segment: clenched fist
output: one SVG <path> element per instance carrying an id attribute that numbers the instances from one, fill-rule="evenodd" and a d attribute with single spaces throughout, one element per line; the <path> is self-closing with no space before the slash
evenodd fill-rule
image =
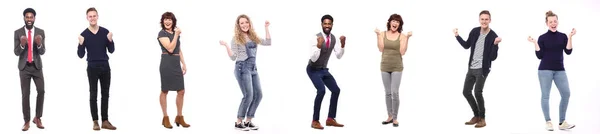
<path id="1" fill-rule="evenodd" d="M 344 36 L 340 36 L 340 40 L 341 46 L 343 49 L 345 46 L 346 37 Z"/>
<path id="2" fill-rule="evenodd" d="M 36 37 L 35 35 L 35 42 L 39 48 L 42 44 L 42 41 L 41 43 L 42 39 L 42 36 L 41 35 L 37 35 Z"/>
<path id="3" fill-rule="evenodd" d="M 453 31 L 455 35 L 455 36 L 459 36 L 458 31 L 458 29 L 456 27 Z"/>
<path id="4" fill-rule="evenodd" d="M 20 38 L 20 43 L 21 47 L 26 47 L 24 46 L 28 43 L 27 38 L 28 37 L 22 36 Z"/>
<path id="5" fill-rule="evenodd" d="M 569 37 L 571 37 L 576 34 L 576 29 L 574 27 L 569 35 Z"/>
<path id="6" fill-rule="evenodd" d="M 324 42 L 324 37 L 322 36 L 318 36 L 317 41 L 317 47 L 320 49 L 322 46 Z"/>

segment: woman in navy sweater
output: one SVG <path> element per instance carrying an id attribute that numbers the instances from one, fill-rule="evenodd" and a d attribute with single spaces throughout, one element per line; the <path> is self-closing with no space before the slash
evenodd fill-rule
<path id="1" fill-rule="evenodd" d="M 535 44 L 536 55 L 541 61 L 538 70 L 538 76 L 542 93 L 541 102 L 543 112 L 546 122 L 546 130 L 550 131 L 554 131 L 549 114 L 549 97 L 553 79 L 557 87 L 561 96 L 561 99 L 559 109 L 560 120 L 559 125 L 559 129 L 563 130 L 575 127 L 575 124 L 568 124 L 565 120 L 566 113 L 569 101 L 570 91 L 568 81 L 563 62 L 563 51 L 568 55 L 570 55 L 572 51 L 572 37 L 576 32 L 574 28 L 568 36 L 566 34 L 557 31 L 558 20 L 557 15 L 550 11 L 546 12 L 546 23 L 550 30 L 538 37 L 537 43 L 531 36 L 528 40 Z"/>

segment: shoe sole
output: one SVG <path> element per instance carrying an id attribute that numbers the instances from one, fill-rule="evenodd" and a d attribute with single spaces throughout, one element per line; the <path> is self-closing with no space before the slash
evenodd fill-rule
<path id="1" fill-rule="evenodd" d="M 560 128 L 560 130 L 567 130 L 571 129 L 575 127 L 575 125 L 571 126 L 573 127 L 565 128 Z"/>

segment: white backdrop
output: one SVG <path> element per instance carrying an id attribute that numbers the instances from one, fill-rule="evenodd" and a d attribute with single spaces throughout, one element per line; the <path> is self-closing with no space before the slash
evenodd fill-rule
<path id="1" fill-rule="evenodd" d="M 90 7 L 97 7 L 99 14 L 99 24 L 113 32 L 117 50 L 111 56 L 112 80 L 109 113 L 111 122 L 119 129 L 115 131 L 103 130 L 99 133 L 159 132 L 164 133 L 239 133 L 233 127 L 239 103 L 242 95 L 233 74 L 234 62 L 230 61 L 225 50 L 217 41 L 231 39 L 236 16 L 243 13 L 249 15 L 258 34 L 264 38 L 264 20 L 270 20 L 273 47 L 259 47 L 258 64 L 264 96 L 254 121 L 262 129 L 249 133 L 276 134 L 336 133 L 504 133 L 544 133 L 544 120 L 540 105 L 540 92 L 537 74 L 539 60 L 535 57 L 533 45 L 527 41 L 527 36 L 537 37 L 548 30 L 544 22 L 545 11 L 552 10 L 559 15 L 559 31 L 569 33 L 572 27 L 579 30 L 573 41 L 574 53 L 564 58 L 572 93 L 566 121 L 578 125 L 570 133 L 598 133 L 600 129 L 599 69 L 596 36 L 600 2 L 593 0 L 537 0 L 523 1 L 477 0 L 429 1 L 407 0 L 376 0 L 355 2 L 341 1 L 256 1 L 228 0 L 218 1 L 156 0 L 136 1 L 28 0 L 0 5 L 3 22 L 0 28 L 0 55 L 1 90 L 0 99 L 1 114 L 0 133 L 18 133 L 23 124 L 17 58 L 13 53 L 13 31 L 24 25 L 22 11 L 29 6 L 37 10 L 36 25 L 46 31 L 47 54 L 43 55 L 46 90 L 44 117 L 45 131 L 32 126 L 29 133 L 92 132 L 85 58 L 80 60 L 76 55 L 77 36 L 88 26 L 84 11 Z M 309 36 L 320 31 L 320 16 L 330 13 L 334 18 L 333 32 L 347 36 L 346 54 L 340 61 L 332 57 L 329 66 L 342 90 L 338 108 L 338 121 L 347 125 L 343 128 L 326 127 L 323 131 L 310 129 L 313 102 L 316 92 L 305 72 L 306 67 Z M 478 13 L 485 9 L 490 10 L 492 18 L 491 27 L 503 40 L 484 90 L 487 112 L 487 127 L 478 129 L 462 124 L 471 118 L 472 112 L 461 94 L 470 50 L 464 50 L 453 37 L 452 29 L 457 27 L 464 39 L 473 27 L 479 26 Z M 156 39 L 160 26 L 160 15 L 166 11 L 173 11 L 178 20 L 178 25 L 182 30 L 181 40 L 188 71 L 185 77 L 187 90 L 183 115 L 192 128 L 167 130 L 160 125 L 162 116 L 159 104 L 160 79 L 159 74 L 160 48 Z M 380 125 L 386 117 L 384 93 L 379 70 L 380 54 L 376 47 L 375 28 L 384 29 L 388 16 L 398 12 L 405 20 L 404 30 L 415 33 L 409 42 L 409 48 L 404 58 L 405 69 L 401 86 L 400 128 Z M 553 86 L 551 97 L 551 113 L 554 124 L 558 126 L 558 103 L 561 97 Z M 168 110 L 172 120 L 175 116 L 175 91 L 168 96 Z M 327 115 L 330 92 L 328 90 L 322 106 L 322 123 Z M 32 85 L 32 118 L 35 112 L 35 87 Z"/>

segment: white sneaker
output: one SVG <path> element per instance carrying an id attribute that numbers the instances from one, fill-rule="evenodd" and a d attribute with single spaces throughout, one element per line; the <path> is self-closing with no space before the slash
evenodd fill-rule
<path id="1" fill-rule="evenodd" d="M 551 121 L 547 121 L 546 124 L 546 130 L 549 131 L 553 131 L 554 130 L 553 127 L 553 123 L 552 125 Z"/>
<path id="2" fill-rule="evenodd" d="M 563 122 L 559 127 L 560 130 L 566 130 L 574 128 L 576 126 L 573 124 L 569 124 L 565 121 L 563 121 Z"/>

